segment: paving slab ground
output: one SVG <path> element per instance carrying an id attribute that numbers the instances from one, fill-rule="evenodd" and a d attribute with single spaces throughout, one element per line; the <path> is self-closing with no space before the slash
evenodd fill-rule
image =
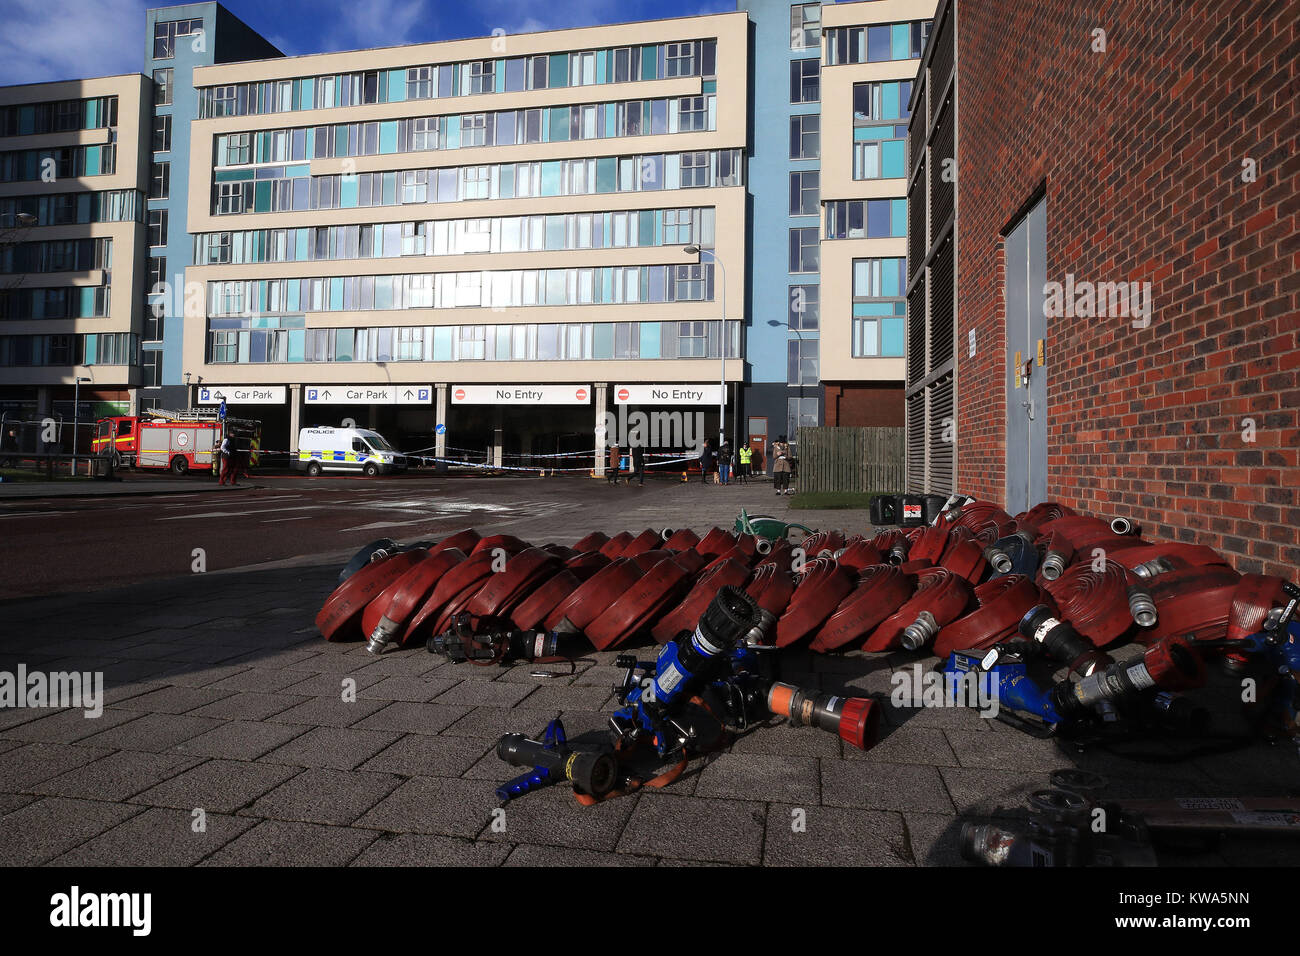
<path id="1" fill-rule="evenodd" d="M 516 772 L 494 757 L 494 741 L 507 730 L 535 733 L 560 713 L 572 736 L 600 734 L 611 704 L 614 653 L 594 653 L 561 678 L 533 679 L 526 670 L 456 667 L 417 648 L 374 658 L 356 644 L 327 644 L 311 624 L 347 552 L 296 558 L 277 567 L 184 577 L 105 591 L 0 603 L 0 665 L 104 671 L 107 706 L 97 719 L 76 711 L 0 709 L 0 865 L 338 865 L 951 865 L 961 863 L 955 846 L 960 814 L 1016 807 L 1057 768 L 1081 766 L 1108 774 L 1116 796 L 1284 795 L 1300 786 L 1295 753 L 1261 746 L 1160 765 L 1099 751 L 1080 753 L 981 718 L 973 711 L 886 708 L 883 741 L 867 754 L 852 750 L 830 734 L 781 726 L 755 728 L 670 786 L 583 808 L 561 787 L 530 795 L 496 814 L 495 784 Z M 862 511 L 793 512 L 765 486 L 723 489 L 684 485 L 611 491 L 602 484 L 578 517 L 567 506 L 485 523 L 481 529 L 567 544 L 592 530 L 728 526 L 741 506 L 824 527 L 867 530 Z M 826 690 L 884 693 L 914 662 L 903 654 L 817 658 L 796 649 L 787 655 L 786 670 Z M 1294 862 L 1274 846 L 1242 842 L 1200 859 L 1209 865 Z M 544 484 L 527 493 L 544 502 Z"/>

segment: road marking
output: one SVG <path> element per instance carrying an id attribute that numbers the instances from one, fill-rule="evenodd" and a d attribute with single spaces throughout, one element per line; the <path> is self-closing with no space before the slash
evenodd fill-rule
<path id="1" fill-rule="evenodd" d="M 218 517 L 250 515 L 262 515 L 286 511 L 319 510 L 319 505 L 304 505 L 300 506 L 221 512 L 211 512 L 164 517 L 156 520 L 163 521 Z"/>
<path id="2" fill-rule="evenodd" d="M 260 523 L 271 523 L 304 520 L 309 520 L 314 516 L 307 515 L 299 516 L 284 518 L 268 519 Z"/>
<path id="3" fill-rule="evenodd" d="M 443 516 L 432 515 L 405 521 L 381 521 L 354 527 L 343 529 L 340 533 L 344 533 L 354 531 L 386 528 L 427 523 Z"/>
<path id="4" fill-rule="evenodd" d="M 0 513 L 0 517 L 6 518 L 19 517 L 50 516 L 68 514 L 73 512 L 59 511 L 26 511 L 24 512 Z"/>

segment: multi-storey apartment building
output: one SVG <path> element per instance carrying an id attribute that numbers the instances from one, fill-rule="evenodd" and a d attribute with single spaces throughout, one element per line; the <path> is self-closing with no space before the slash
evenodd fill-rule
<path id="1" fill-rule="evenodd" d="M 718 15 L 197 68 L 198 116 L 191 126 L 188 219 L 196 260 L 186 277 L 203 288 L 203 310 L 186 316 L 184 369 L 198 377 L 198 402 L 259 403 L 258 417 L 292 435 L 300 425 L 352 419 L 442 448 L 494 448 L 496 455 L 556 451 L 567 435 L 589 449 L 594 425 L 607 407 L 692 402 L 715 433 L 723 374 L 730 393 L 742 378 L 740 322 L 746 308 L 744 160 L 748 54 L 744 14 Z"/>
<path id="2" fill-rule="evenodd" d="M 142 74 L 0 88 L 0 411 L 7 422 L 54 419 L 60 423 L 54 444 L 73 449 L 72 421 L 130 408 L 131 390 L 139 384 L 139 343 L 142 326 L 146 237 L 144 198 L 147 182 L 149 88 Z M 30 426 L 16 430 L 23 450 L 36 451 L 42 430 Z M 73 408 L 79 378 L 81 408 Z"/>

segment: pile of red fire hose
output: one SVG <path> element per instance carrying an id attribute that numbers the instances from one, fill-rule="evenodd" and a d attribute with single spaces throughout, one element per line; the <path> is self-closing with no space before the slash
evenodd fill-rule
<path id="1" fill-rule="evenodd" d="M 631 640 L 649 637 L 662 644 L 693 625 L 722 586 L 743 587 L 765 612 L 764 640 L 779 647 L 804 644 L 816 652 L 913 650 L 944 655 L 954 650 L 986 648 L 1013 635 L 1026 612 L 1043 603 L 1100 650 L 1128 642 L 1149 644 L 1173 633 L 1205 640 L 1246 637 L 1283 598 L 1282 578 L 1237 573 L 1214 550 L 1197 544 L 1145 542 L 1136 527 L 1120 518 L 1110 523 L 1049 502 L 1013 517 L 991 502 L 969 501 L 925 526 L 860 535 L 836 531 L 816 532 L 797 545 L 713 528 L 702 539 L 689 530 L 587 535 L 571 547 L 552 544 L 536 546 L 513 536 L 463 531 L 434 544 L 376 547 L 329 597 L 315 620 L 328 641 L 371 640 L 371 650 L 421 643 L 446 629 L 457 615 L 508 620 L 518 628 L 583 633 L 599 651 L 616 648 Z M 1017 535 L 1041 557 L 1036 577 L 994 571 L 995 542 Z"/>

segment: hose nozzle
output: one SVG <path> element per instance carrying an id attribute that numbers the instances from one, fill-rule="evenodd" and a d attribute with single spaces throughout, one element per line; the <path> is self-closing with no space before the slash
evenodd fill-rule
<path id="1" fill-rule="evenodd" d="M 933 615 L 928 611 L 921 611 L 915 622 L 905 628 L 901 637 L 901 643 L 906 650 L 918 650 L 930 644 L 939 629 L 939 625 Z"/>

